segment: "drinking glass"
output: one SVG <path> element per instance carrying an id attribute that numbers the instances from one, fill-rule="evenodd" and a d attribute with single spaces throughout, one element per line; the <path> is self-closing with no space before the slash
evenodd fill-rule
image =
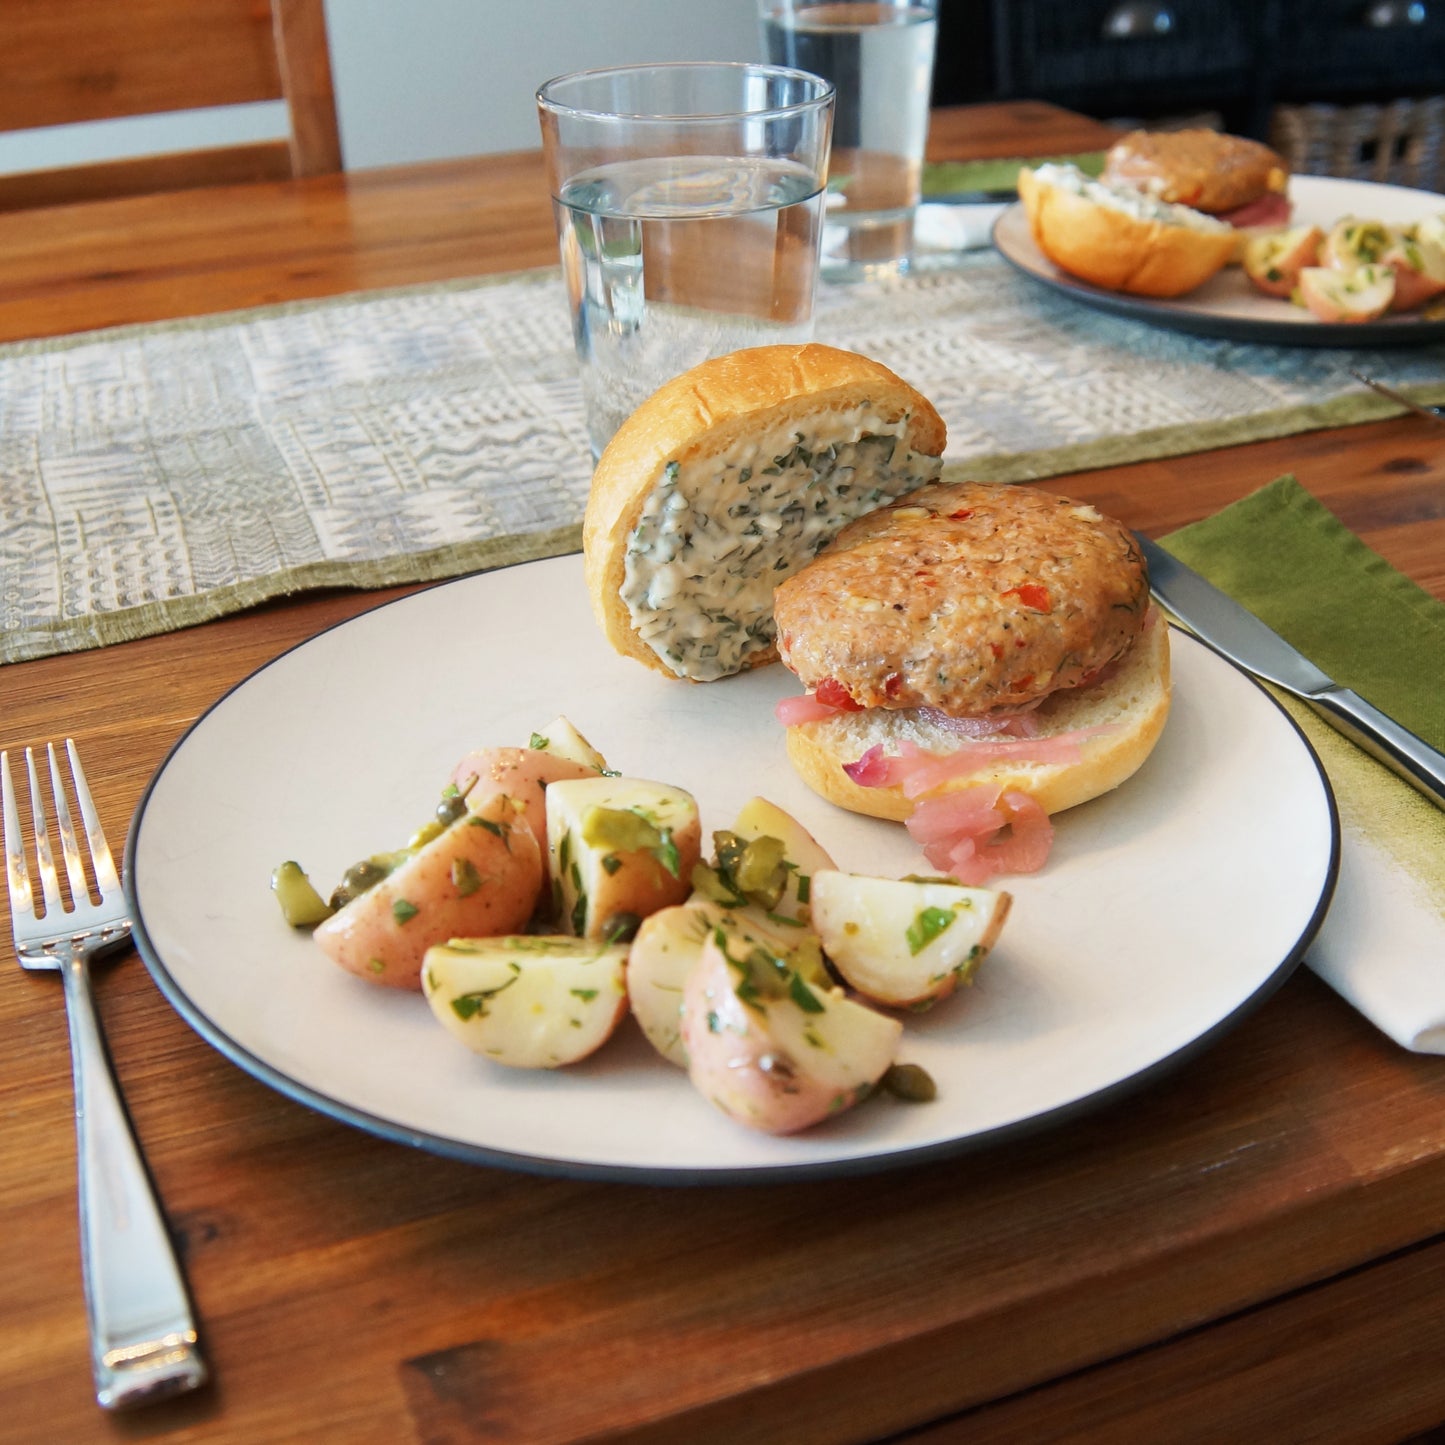
<path id="1" fill-rule="evenodd" d="M 678 62 L 583 72 L 551 79 L 536 92 L 543 142 L 594 458 L 624 419 L 662 383 L 703 360 L 749 346 L 810 339 L 833 108 L 833 86 L 815 75 L 767 64 Z"/>
<path id="2" fill-rule="evenodd" d="M 899 273 L 908 268 L 927 135 L 932 76 L 937 36 L 937 0 L 758 0 L 764 51 L 770 61 L 813 72 L 833 82 L 837 92 L 831 165 L 822 248 L 822 274 L 831 279 L 860 279 Z"/>

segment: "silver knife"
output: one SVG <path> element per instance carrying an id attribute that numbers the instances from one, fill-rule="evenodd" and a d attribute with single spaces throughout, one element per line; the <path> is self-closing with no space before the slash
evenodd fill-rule
<path id="1" fill-rule="evenodd" d="M 1438 424 L 1445 424 L 1445 408 L 1423 405 L 1412 400 L 1398 391 L 1356 369 L 1350 368 L 1350 374 L 1370 388 L 1400 406 Z"/>
<path id="2" fill-rule="evenodd" d="M 1437 806 L 1445 809 L 1445 756 L 1351 690 L 1340 686 L 1244 607 L 1148 538 L 1135 534 L 1149 567 L 1151 590 L 1159 601 L 1203 641 L 1244 669 L 1275 684 L 1306 703 L 1329 724 L 1404 779 Z"/>

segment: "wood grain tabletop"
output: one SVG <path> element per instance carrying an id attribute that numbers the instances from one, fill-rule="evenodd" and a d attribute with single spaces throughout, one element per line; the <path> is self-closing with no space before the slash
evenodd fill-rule
<path id="1" fill-rule="evenodd" d="M 0 949 L 0 1440 L 450 1445 L 454 1442 L 697 1441 L 1402 1441 L 1445 1423 L 1445 1060 L 1401 1051 L 1303 969 L 1224 1037 L 1150 1086 L 1066 1124 L 939 1163 L 846 1179 L 687 1189 L 535 1177 L 451 1160 L 370 1136 L 293 1102 L 228 1062 L 172 1011 L 133 952 L 98 971 L 99 1003 L 118 1075 L 185 1263 L 214 1380 L 205 1390 L 119 1418 L 92 1401 L 77 1239 L 74 1130 L 65 1020 L 57 982 L 17 969 L 6 937 Z M 17 339 L 552 263 L 556 244 L 537 155 L 519 155 L 0 215 L 0 340 Z M 393 595 L 336 591 L 306 595 L 166 636 L 0 668 L 0 747 L 77 737 L 100 812 L 117 840 L 168 749 L 225 691 L 286 648 Z M 1396 566 L 1445 599 L 1445 428 L 1407 417 L 1043 482 L 1155 535 L 1211 513 L 1287 470 Z M 1054 153 L 1101 145 L 1108 131 L 1048 106 L 1021 103 L 940 113 L 930 143 L 939 158 Z"/>

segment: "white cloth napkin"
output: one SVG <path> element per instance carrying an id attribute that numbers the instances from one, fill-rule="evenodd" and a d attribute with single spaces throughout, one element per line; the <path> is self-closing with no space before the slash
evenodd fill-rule
<path id="1" fill-rule="evenodd" d="M 1411 1051 L 1445 1054 L 1445 814 L 1302 707 L 1291 706 L 1326 766 L 1339 806 L 1342 833 L 1339 880 L 1329 912 L 1305 959 L 1310 968 L 1393 1040 Z"/>
<path id="2" fill-rule="evenodd" d="M 915 211 L 913 265 L 916 270 L 947 264 L 950 258 L 959 254 L 984 248 L 991 244 L 993 225 L 1006 206 L 1000 203 L 952 204 L 925 202 Z"/>

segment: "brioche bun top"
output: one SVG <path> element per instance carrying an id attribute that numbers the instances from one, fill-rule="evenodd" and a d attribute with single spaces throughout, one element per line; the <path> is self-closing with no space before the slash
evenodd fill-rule
<path id="1" fill-rule="evenodd" d="M 584 572 L 592 605 L 604 634 L 617 651 L 668 675 L 694 681 L 712 680 L 775 660 L 772 587 L 814 556 L 849 521 L 938 477 L 945 440 L 945 424 L 928 400 L 886 367 L 855 353 L 815 344 L 756 347 L 707 361 L 666 383 L 626 420 L 607 446 L 594 473 L 583 526 Z"/>

